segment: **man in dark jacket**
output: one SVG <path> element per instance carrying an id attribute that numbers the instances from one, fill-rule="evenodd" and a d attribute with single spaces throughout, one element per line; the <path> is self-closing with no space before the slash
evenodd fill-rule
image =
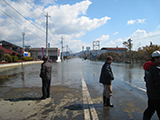
<path id="1" fill-rule="evenodd" d="M 41 69 L 40 76 L 42 79 L 42 89 L 43 97 L 42 95 L 41 99 L 45 99 L 50 97 L 50 90 L 51 76 L 52 67 L 50 63 L 48 62 L 48 58 L 49 57 L 45 56 L 41 59 L 44 61 L 41 65 Z"/>
<path id="2" fill-rule="evenodd" d="M 103 93 L 103 105 L 106 106 L 113 107 L 112 103 L 111 105 L 110 102 L 110 98 L 112 95 L 112 80 L 114 80 L 114 78 L 110 64 L 112 63 L 113 58 L 110 56 L 109 55 L 106 59 L 106 61 L 102 67 L 101 71 L 100 80 L 99 82 L 103 84 L 104 88 Z"/>
<path id="3" fill-rule="evenodd" d="M 157 114 L 160 120 L 160 65 L 159 67 L 160 63 L 160 51 L 156 51 L 152 53 L 152 61 L 149 61 L 144 64 L 143 67 L 145 71 L 145 75 L 144 79 L 146 83 L 148 99 L 148 107 L 144 112 L 143 116 L 143 120 L 150 120 L 155 111 L 157 111 Z"/>

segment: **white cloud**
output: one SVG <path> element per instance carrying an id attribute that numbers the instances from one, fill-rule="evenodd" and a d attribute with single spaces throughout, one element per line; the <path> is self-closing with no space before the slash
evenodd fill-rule
<path id="1" fill-rule="evenodd" d="M 127 25 L 130 25 L 136 23 L 142 23 L 143 24 L 144 23 L 146 19 L 138 19 L 134 20 L 129 20 L 127 23 Z"/>
<path id="2" fill-rule="evenodd" d="M 115 32 L 114 35 L 118 34 L 118 32 Z"/>
<path id="3" fill-rule="evenodd" d="M 145 30 L 141 30 L 137 29 L 131 36 L 132 37 L 143 37 L 147 35 L 146 31 Z"/>
<path id="4" fill-rule="evenodd" d="M 96 41 L 101 41 L 101 42 L 105 41 L 109 39 L 109 35 L 102 35 L 101 37 L 95 40 Z"/>
<path id="5" fill-rule="evenodd" d="M 133 44 L 133 49 L 136 50 L 140 47 L 145 46 L 150 44 L 151 41 L 154 45 L 155 44 L 159 45 L 160 34 L 160 30 L 156 30 L 152 32 L 148 32 L 148 33 L 144 30 L 137 29 L 130 37 L 133 41 L 132 40 Z M 144 44 L 141 44 L 142 43 Z"/>
<path id="6" fill-rule="evenodd" d="M 118 46 L 119 47 L 123 47 L 123 44 L 122 44 L 124 40 L 121 39 L 123 38 L 119 38 L 114 41 L 111 40 L 111 41 L 107 43 L 104 47 L 107 47 L 105 46 L 110 47 L 114 47 L 114 48 Z"/>
<path id="7" fill-rule="evenodd" d="M 127 22 L 127 25 L 133 24 L 137 21 L 133 20 L 131 20 Z"/>
<path id="8" fill-rule="evenodd" d="M 3 39 L 18 45 L 22 47 L 22 37 L 21 32 L 25 31 L 25 45 L 30 45 L 34 47 L 45 47 L 45 40 L 46 38 L 45 31 L 46 21 L 44 15 L 47 11 L 50 17 L 48 18 L 49 20 L 49 33 L 48 42 L 50 42 L 51 46 L 51 47 L 55 47 L 56 45 L 60 46 L 60 42 L 62 35 L 65 39 L 66 44 L 71 44 L 71 50 L 73 45 L 73 49 L 73 50 L 78 48 L 82 45 L 81 40 L 74 40 L 86 34 L 87 31 L 90 31 L 95 29 L 103 25 L 109 20 L 112 18 L 106 16 L 98 19 L 99 18 L 92 18 L 94 19 L 88 18 L 86 14 L 89 7 L 92 3 L 91 1 L 87 0 L 82 1 L 78 3 L 78 2 L 72 5 L 67 4 L 65 5 L 56 5 L 55 2 L 57 0 L 40 0 L 46 5 L 45 9 L 43 5 L 35 5 L 33 1 L 29 3 L 20 1 L 16 2 L 9 0 L 5 0 L 18 11 L 26 17 L 29 21 L 26 20 L 20 15 L 12 9 L 12 8 L 5 4 L 5 2 L 0 1 L 0 8 L 10 16 L 14 19 L 15 20 L 13 20 L 8 17 L 2 12 L 0 10 L 0 27 L 1 25 L 0 34 L 1 34 L 0 39 Z M 107 36 L 101 36 L 106 38 L 101 38 L 102 40 L 105 39 L 107 40 Z M 38 27 L 36 27 L 28 21 L 34 22 L 34 24 Z M 45 12 L 41 13 L 43 9 Z M 13 21 L 16 20 L 17 22 Z M 78 44 L 75 43 L 78 42 Z"/>
<path id="9" fill-rule="evenodd" d="M 41 0 L 41 2 L 45 5 L 53 4 L 58 0 Z"/>
<path id="10" fill-rule="evenodd" d="M 120 38 L 119 38 L 115 41 L 118 43 L 122 43 L 124 41 Z"/>
<path id="11" fill-rule="evenodd" d="M 54 6 L 49 6 L 49 7 L 45 9 L 46 12 L 47 10 L 51 17 L 50 20 L 53 23 L 51 24 L 55 24 L 57 31 L 59 31 L 60 34 L 69 34 L 76 33 L 74 34 L 84 31 L 90 31 L 99 27 L 105 24 L 107 20 L 110 20 L 111 18 L 106 16 L 100 19 L 95 18 L 93 19 L 88 18 L 90 17 L 83 16 L 85 15 L 88 8 L 91 3 L 91 2 L 87 0 L 79 3 L 77 3 L 71 6 L 72 5 L 66 4 L 68 5 Z M 81 17 L 78 16 L 82 15 L 81 16 Z"/>
<path id="12" fill-rule="evenodd" d="M 146 19 L 137 19 L 137 23 L 144 23 Z"/>
<path id="13" fill-rule="evenodd" d="M 105 45 L 107 45 L 107 47 L 111 47 L 115 46 L 115 42 L 111 41 Z"/>
<path id="14" fill-rule="evenodd" d="M 123 44 L 123 42 L 128 40 L 130 37 L 132 40 L 133 46 L 133 50 L 138 50 L 138 48 L 143 46 L 150 45 L 150 41 L 151 42 L 156 45 L 159 45 L 160 41 L 159 43 L 160 35 L 160 29 L 158 29 L 159 27 L 158 25 L 157 27 L 154 31 L 150 32 L 147 33 L 145 30 L 142 30 L 138 29 L 134 32 L 127 38 L 119 38 L 114 41 L 110 41 L 105 45 L 101 46 L 103 47 L 107 47 L 105 46 L 110 47 L 116 47 L 116 46 L 120 47 L 124 47 Z"/>

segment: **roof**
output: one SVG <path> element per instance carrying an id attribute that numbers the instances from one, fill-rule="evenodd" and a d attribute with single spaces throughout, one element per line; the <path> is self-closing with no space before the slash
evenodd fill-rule
<path id="1" fill-rule="evenodd" d="M 11 54 L 15 51 L 10 50 L 6 48 L 2 47 L 2 45 L 0 45 L 0 49 L 4 50 L 4 53 L 9 54 Z M 15 52 L 18 56 L 20 54 L 16 52 Z"/>
<path id="2" fill-rule="evenodd" d="M 41 51 L 43 49 L 41 48 L 32 48 L 28 51 Z M 58 50 L 58 48 L 48 48 L 48 50 Z M 44 48 L 44 52 L 46 49 L 47 48 Z"/>
<path id="3" fill-rule="evenodd" d="M 113 48 L 107 48 L 103 47 L 103 48 L 100 49 L 103 50 L 128 50 L 125 48 L 117 48 L 119 47 Z"/>
<path id="4" fill-rule="evenodd" d="M 3 40 L 1 41 L 0 42 L 1 44 L 2 42 L 2 46 L 11 45 L 9 46 L 19 47 L 19 46 L 16 45 L 7 41 Z M 20 48 L 21 48 L 22 47 L 20 47 Z"/>

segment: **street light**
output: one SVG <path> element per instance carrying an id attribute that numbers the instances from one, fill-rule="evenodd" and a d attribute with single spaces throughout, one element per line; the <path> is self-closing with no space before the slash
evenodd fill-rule
<path id="1" fill-rule="evenodd" d="M 22 34 L 23 38 L 23 46 L 22 44 L 23 48 L 23 56 L 24 54 L 24 40 L 25 32 L 20 33 Z"/>
<path id="2" fill-rule="evenodd" d="M 20 33 L 22 34 L 23 38 L 23 49 L 24 47 L 24 40 L 25 32 Z"/>

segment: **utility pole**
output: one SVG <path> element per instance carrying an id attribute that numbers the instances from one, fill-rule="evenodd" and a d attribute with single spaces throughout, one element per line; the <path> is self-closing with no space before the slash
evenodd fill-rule
<path id="1" fill-rule="evenodd" d="M 132 63 L 131 60 L 132 60 L 131 57 L 131 40 L 132 42 L 131 38 L 129 39 L 128 40 L 130 53 L 130 63 Z"/>
<path id="2" fill-rule="evenodd" d="M 62 62 L 63 60 L 63 37 L 61 37 L 61 50 L 62 48 L 61 57 Z"/>
<path id="3" fill-rule="evenodd" d="M 48 11 L 46 16 L 45 14 L 46 20 L 46 56 L 48 56 L 48 17 L 51 17 L 49 16 L 48 15 Z"/>
<path id="4" fill-rule="evenodd" d="M 66 52 L 68 52 L 68 45 L 66 45 Z"/>

